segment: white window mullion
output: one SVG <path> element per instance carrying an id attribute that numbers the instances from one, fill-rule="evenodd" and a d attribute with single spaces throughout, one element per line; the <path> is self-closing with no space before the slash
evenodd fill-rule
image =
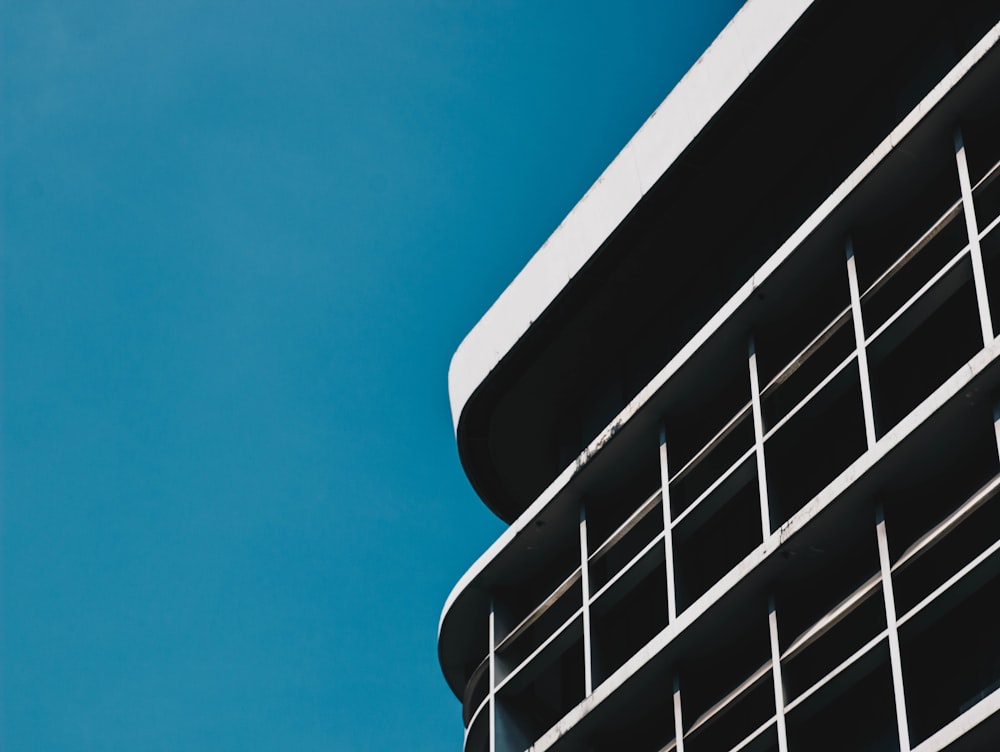
<path id="1" fill-rule="evenodd" d="M 855 341 L 857 359 L 859 371 L 867 446 L 869 450 L 877 441 L 875 425 L 869 366 L 867 358 L 866 340 L 860 298 L 860 292 L 852 239 L 848 238 L 846 245 L 847 267 Z"/>
<path id="2" fill-rule="evenodd" d="M 988 299 L 985 271 L 979 236 L 978 223 L 975 213 L 970 176 L 961 129 L 956 129 L 954 135 L 954 144 L 964 213 L 968 235 L 974 282 L 984 345 L 989 344 L 994 338 L 994 331 Z"/>
<path id="3" fill-rule="evenodd" d="M 666 442 L 666 429 L 661 425 L 659 454 L 661 475 L 661 499 L 664 528 L 664 540 L 666 583 L 668 610 L 668 622 L 672 623 L 676 620 L 677 612 L 677 605 L 674 559 L 672 539 L 672 514 L 670 506 L 669 485 L 670 480 Z"/>
<path id="4" fill-rule="evenodd" d="M 489 653 L 488 657 L 489 691 L 488 709 L 489 715 L 489 752 L 497 752 L 497 711 L 495 693 L 497 679 L 496 666 L 496 640 L 495 603 L 491 598 L 488 624 L 489 630 Z"/>
<path id="5" fill-rule="evenodd" d="M 774 689 L 775 711 L 775 720 L 778 739 L 778 746 L 779 752 L 788 752 L 788 748 L 785 715 L 785 696 L 781 666 L 781 653 L 778 633 L 776 607 L 773 595 L 769 600 L 769 627 L 771 651 L 772 675 Z"/>
<path id="6" fill-rule="evenodd" d="M 748 356 L 752 409 L 754 428 L 756 461 L 757 467 L 762 535 L 762 540 L 766 541 L 771 536 L 771 520 L 767 484 L 764 450 L 764 430 L 760 392 L 760 384 L 757 363 L 756 347 L 754 339 L 751 335 L 748 344 Z"/>
<path id="7" fill-rule="evenodd" d="M 675 752 L 684 752 L 684 731 L 680 681 L 679 675 L 675 673 L 673 680 L 673 707 L 675 738 Z"/>
<path id="8" fill-rule="evenodd" d="M 884 510 L 880 504 L 876 513 L 876 531 L 886 618 L 891 670 L 900 747 L 901 752 L 910 752 L 911 748 L 908 729 L 905 695 L 901 666 L 901 654 L 891 569 L 891 560 L 888 545 Z"/>
<path id="9" fill-rule="evenodd" d="M 585 697 L 593 693 L 593 681 L 592 636 L 590 612 L 590 597 L 587 528 L 586 511 L 585 506 L 581 503 L 580 512 L 579 531 L 581 562 L 582 609 L 583 631 Z"/>

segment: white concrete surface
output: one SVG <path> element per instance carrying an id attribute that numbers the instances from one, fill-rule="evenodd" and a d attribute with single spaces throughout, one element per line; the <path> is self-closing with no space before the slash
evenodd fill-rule
<path id="1" fill-rule="evenodd" d="M 591 458 L 662 389 L 667 385 L 696 351 L 716 333 L 751 296 L 795 251 L 802 243 L 875 169 L 904 138 L 986 54 L 1000 43 L 1000 27 L 996 27 L 972 49 L 945 79 L 951 86 L 936 85 L 915 110 L 902 121 L 787 240 L 650 382 L 593 441 L 572 465 L 567 467 L 470 568 L 453 588 L 443 609 L 439 626 L 439 639 L 444 621 L 455 602 L 466 589 L 470 588 L 494 559 L 531 525 L 533 521 L 565 490 L 570 481 Z"/>
<path id="2" fill-rule="evenodd" d="M 814 0 L 749 0 L 593 185 L 461 343 L 452 360 L 449 372 L 449 390 L 453 421 L 455 427 L 470 396 L 606 240 L 613 231 L 689 145 L 693 139 L 742 84 Z"/>

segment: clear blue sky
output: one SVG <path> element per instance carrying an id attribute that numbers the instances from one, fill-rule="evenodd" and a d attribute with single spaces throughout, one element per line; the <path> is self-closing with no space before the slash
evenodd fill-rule
<path id="1" fill-rule="evenodd" d="M 2 150 L 2 590 L 2 749 L 8 752 L 63 750 L 425 750 L 458 752 L 462 738 L 460 710 L 436 666 L 436 631 L 441 607 L 453 583 L 503 529 L 470 490 L 457 460 L 446 393 L 446 367 L 458 342 L 733 14 L 739 1 L 609 3 L 574 0 L 387 0 L 163 2 L 4 0 L 0 6 L 0 146 Z"/>

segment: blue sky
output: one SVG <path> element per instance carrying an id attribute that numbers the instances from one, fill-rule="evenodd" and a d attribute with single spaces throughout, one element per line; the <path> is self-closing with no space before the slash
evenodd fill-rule
<path id="1" fill-rule="evenodd" d="M 454 582 L 503 529 L 469 488 L 457 460 L 446 393 L 447 363 L 460 340 L 733 14 L 738 1 L 610 3 L 567 1 L 335 0 L 324 3 L 3 0 L 0 10 L 0 147 L 2 151 L 2 414 L 0 746 L 5 750 L 460 750 L 461 714 L 436 665 L 436 631 L 440 609 Z"/>

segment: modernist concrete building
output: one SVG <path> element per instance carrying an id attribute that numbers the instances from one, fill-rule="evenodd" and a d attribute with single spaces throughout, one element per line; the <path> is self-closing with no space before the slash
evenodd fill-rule
<path id="1" fill-rule="evenodd" d="M 1000 751 L 1000 461 L 997 424 L 1000 376 L 1000 3 L 951 0 L 750 0 L 462 343 L 451 364 L 450 391 L 461 460 L 480 497 L 511 526 L 462 578 L 444 605 L 438 654 L 447 681 L 462 704 L 467 752 L 586 750 L 783 751 Z"/>

